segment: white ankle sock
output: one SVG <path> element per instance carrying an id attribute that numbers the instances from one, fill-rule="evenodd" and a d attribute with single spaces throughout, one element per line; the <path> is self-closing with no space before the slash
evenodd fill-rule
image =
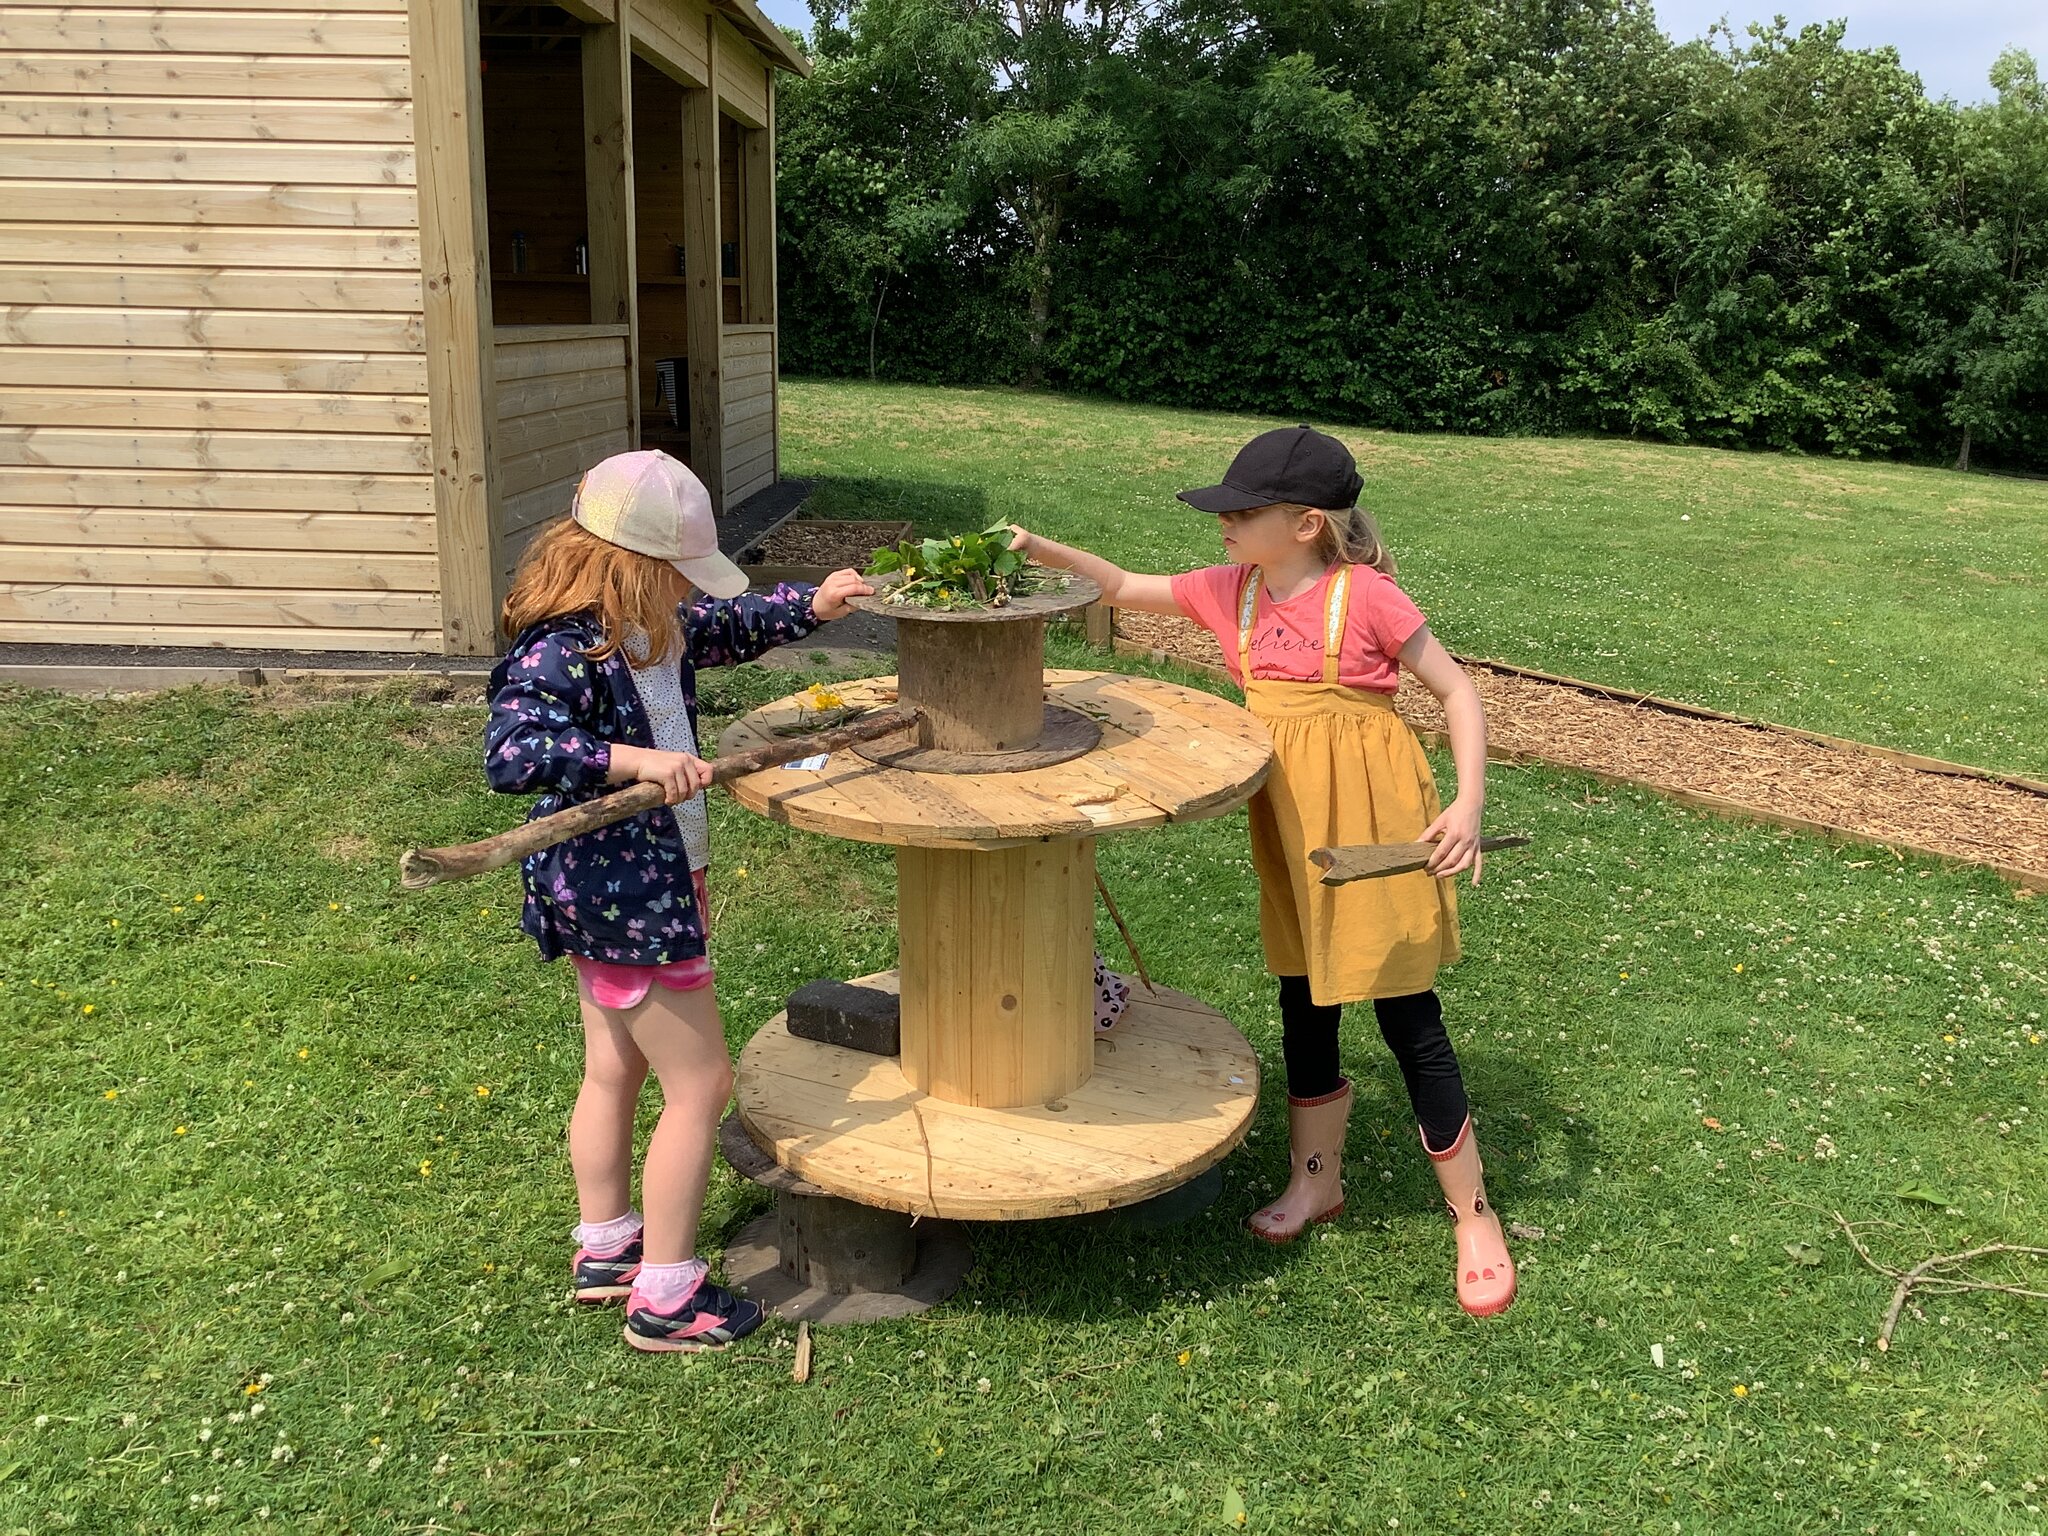
<path id="1" fill-rule="evenodd" d="M 607 1221 L 595 1223 L 579 1223 L 572 1234 L 575 1241 L 582 1247 L 597 1255 L 615 1254 L 640 1234 L 643 1228 L 643 1220 L 639 1213 L 630 1209 L 625 1214 Z"/>
<path id="2" fill-rule="evenodd" d="M 645 1305 L 658 1312 L 671 1312 L 689 1298 L 708 1273 L 708 1262 L 700 1258 L 693 1258 L 676 1264 L 642 1265 L 634 1284 L 632 1302 L 636 1305 Z"/>

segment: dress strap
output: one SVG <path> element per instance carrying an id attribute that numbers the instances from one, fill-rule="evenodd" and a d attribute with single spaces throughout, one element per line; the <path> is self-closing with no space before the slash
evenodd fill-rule
<path id="1" fill-rule="evenodd" d="M 1339 681 L 1341 655 L 1348 619 L 1348 594 L 1353 567 L 1348 563 L 1339 567 L 1333 577 L 1328 593 L 1322 675 L 1324 683 L 1335 683 Z"/>

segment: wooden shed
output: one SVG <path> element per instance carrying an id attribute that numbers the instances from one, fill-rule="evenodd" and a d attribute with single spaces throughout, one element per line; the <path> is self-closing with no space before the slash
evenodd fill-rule
<path id="1" fill-rule="evenodd" d="M 774 75 L 809 66 L 750 0 L 579 0 L 510 6 L 466 0 L 171 0 L 145 5 L 40 6 L 8 3 L 0 19 L 0 640 L 488 654 L 508 571 L 534 527 L 565 510 L 578 475 L 600 457 L 638 445 L 666 448 L 693 466 L 725 510 L 777 480 Z"/>

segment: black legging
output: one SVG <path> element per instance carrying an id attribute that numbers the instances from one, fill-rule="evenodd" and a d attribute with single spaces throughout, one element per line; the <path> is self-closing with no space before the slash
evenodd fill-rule
<path id="1" fill-rule="evenodd" d="M 1441 1003 L 1433 990 L 1406 996 L 1374 1000 L 1373 1007 L 1383 1037 L 1399 1063 L 1417 1121 L 1429 1147 L 1440 1152 L 1452 1146 L 1467 1117 L 1469 1105 L 1456 1055 L 1443 1024 Z M 1338 1090 L 1342 1082 L 1338 1034 L 1341 1006 L 1314 1004 L 1307 976 L 1279 977 L 1284 1054 L 1290 1096 L 1300 1099 L 1319 1098 Z"/>

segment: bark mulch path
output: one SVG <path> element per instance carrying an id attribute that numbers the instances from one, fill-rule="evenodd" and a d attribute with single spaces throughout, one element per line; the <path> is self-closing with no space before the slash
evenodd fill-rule
<path id="1" fill-rule="evenodd" d="M 1606 696 L 1592 689 L 1467 662 L 1486 709 L 1491 747 L 1496 756 L 1529 758 L 1629 781 L 1718 809 L 1989 866 L 2028 885 L 2048 889 L 2048 794 L 2015 782 L 1937 771 L 1815 741 L 1772 725 L 1704 718 L 1651 702 Z M 1117 639 L 1196 665 L 1219 668 L 1223 661 L 1212 635 L 1183 619 L 1119 611 L 1116 618 Z M 1410 685 L 1399 693 L 1399 710 L 1419 732 L 1442 732 L 1444 721 L 1434 697 Z"/>

